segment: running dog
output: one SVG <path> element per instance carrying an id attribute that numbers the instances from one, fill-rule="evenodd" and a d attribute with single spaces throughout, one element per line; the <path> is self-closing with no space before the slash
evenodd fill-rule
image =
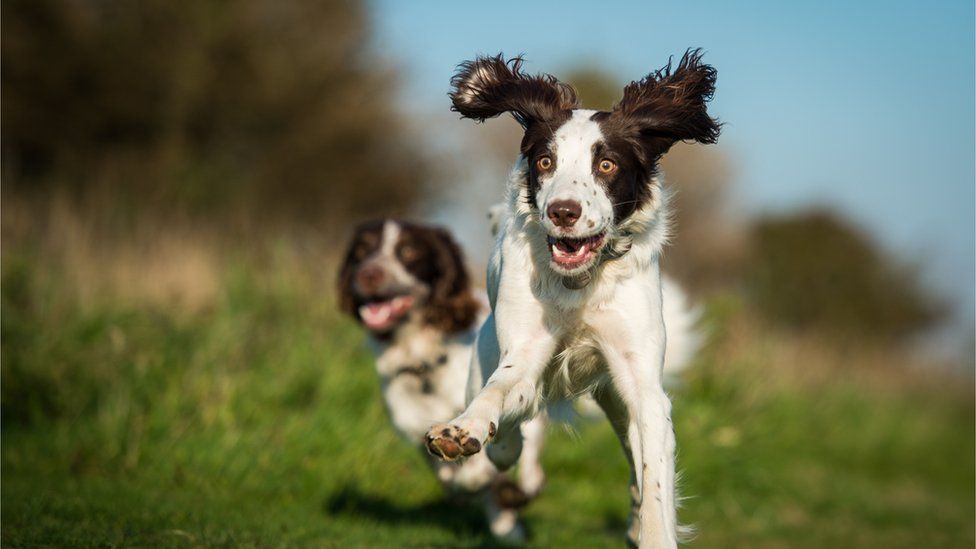
<path id="1" fill-rule="evenodd" d="M 452 108 L 463 117 L 480 121 L 510 112 L 524 129 L 519 156 L 508 182 L 507 217 L 497 237 L 488 268 L 488 289 L 491 313 L 479 331 L 468 380 L 467 408 L 450 422 L 435 425 L 425 435 L 430 453 L 447 461 L 486 455 L 502 471 L 516 462 L 525 445 L 519 425 L 537 415 L 546 403 L 589 393 L 607 415 L 620 440 L 631 466 L 631 515 L 627 541 L 642 548 L 672 548 L 678 544 L 675 503 L 675 439 L 671 419 L 671 403 L 663 387 L 666 338 L 659 259 L 667 237 L 668 203 L 657 162 L 678 140 L 715 143 L 721 127 L 705 108 L 715 90 L 716 70 L 701 62 L 701 50 L 689 50 L 675 67 L 672 63 L 625 87 L 621 101 L 610 111 L 582 110 L 573 89 L 548 75 L 527 75 L 521 71 L 521 58 L 506 62 L 502 56 L 478 58 L 462 64 L 452 80 Z"/>
<path id="2" fill-rule="evenodd" d="M 353 236 L 339 275 L 339 302 L 342 310 L 357 320 L 369 334 L 369 345 L 374 353 L 384 401 L 395 429 L 406 440 L 423 450 L 424 436 L 431 423 L 449 419 L 462 411 L 475 333 L 487 314 L 487 302 L 472 292 L 460 249 L 446 230 L 437 227 L 392 220 L 380 220 L 360 225 Z M 436 474 L 448 493 L 463 499 L 474 495 L 481 497 L 490 529 L 496 537 L 517 541 L 524 537 L 517 510 L 540 492 L 544 478 L 539 459 L 543 441 L 544 421 L 540 416 L 523 426 L 526 438 L 517 484 L 501 474 L 483 454 L 460 464 L 430 460 Z"/>

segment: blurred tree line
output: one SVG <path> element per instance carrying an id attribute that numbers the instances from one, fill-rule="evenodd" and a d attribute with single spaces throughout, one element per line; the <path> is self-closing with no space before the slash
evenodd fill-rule
<path id="1" fill-rule="evenodd" d="M 434 174 L 407 125 L 393 106 L 397 77 L 370 53 L 370 28 L 365 5 L 357 0 L 286 2 L 263 0 L 172 2 L 164 0 L 4 0 L 0 52 L 2 182 L 5 197 L 66 194 L 101 208 L 98 215 L 127 218 L 181 214 L 226 225 L 231 222 L 264 227 L 269 223 L 294 223 L 336 227 L 360 216 L 411 212 Z M 732 289 L 775 325 L 887 341 L 898 340 L 935 323 L 944 313 L 922 289 L 915 273 L 886 255 L 849 223 L 828 211 L 752 220 L 737 219 L 728 209 L 735 164 L 721 148 L 677 145 L 665 159 L 664 169 L 675 192 L 676 233 L 664 259 L 666 268 L 698 293 Z M 623 83 L 600 69 L 581 67 L 567 75 L 588 107 L 609 108 L 619 97 Z"/>
<path id="2" fill-rule="evenodd" d="M 353 0 L 290 2 L 260 0 L 173 2 L 166 0 L 4 0 L 2 24 L 2 152 L 4 189 L 31 194 L 67 191 L 74 196 L 97 196 L 135 214 L 179 211 L 201 216 L 236 216 L 251 220 L 336 224 L 356 215 L 407 211 L 420 195 L 428 167 L 406 136 L 406 126 L 391 106 L 396 77 L 369 54 L 370 31 L 363 3 Z"/>
<path id="3" fill-rule="evenodd" d="M 673 236 L 663 258 L 663 267 L 698 294 L 730 290 L 743 297 L 745 304 L 774 326 L 801 331 L 813 331 L 839 342 L 898 344 L 944 320 L 948 310 L 922 286 L 916 270 L 889 256 L 856 227 L 833 211 L 818 209 L 792 214 L 741 220 L 729 211 L 730 193 L 735 176 L 733 163 L 720 146 L 710 147 L 677 144 L 664 159 L 662 165 L 672 196 L 675 215 Z M 580 67 L 570 72 L 567 81 L 573 84 L 587 108 L 608 109 L 620 98 L 624 84 L 598 68 Z"/>

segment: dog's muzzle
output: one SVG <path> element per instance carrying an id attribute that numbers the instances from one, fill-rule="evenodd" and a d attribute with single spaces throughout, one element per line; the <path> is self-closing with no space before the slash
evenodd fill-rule
<path id="1" fill-rule="evenodd" d="M 580 273 L 561 277 L 563 285 L 566 289 L 576 290 L 583 289 L 592 282 L 594 271 L 601 265 L 620 258 L 630 251 L 633 242 L 631 235 L 624 233 L 615 237 L 604 246 L 599 257 L 590 268 Z"/>

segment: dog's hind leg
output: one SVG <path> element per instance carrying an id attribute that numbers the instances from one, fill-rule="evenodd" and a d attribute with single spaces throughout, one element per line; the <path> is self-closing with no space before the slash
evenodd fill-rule
<path id="1" fill-rule="evenodd" d="M 519 485 L 529 498 L 534 498 L 540 493 L 545 480 L 545 476 L 541 461 L 541 455 L 544 443 L 544 438 L 546 426 L 546 415 L 541 413 L 521 425 L 523 440 L 523 447 L 519 464 Z"/>
<path id="2" fill-rule="evenodd" d="M 520 544 L 525 541 L 525 532 L 520 520 L 517 508 L 507 507 L 504 502 L 500 502 L 495 491 L 489 490 L 484 495 L 484 507 L 489 528 L 493 536 L 500 540 L 510 543 Z"/>
<path id="3" fill-rule="evenodd" d="M 528 499 L 521 488 L 500 472 L 483 452 L 472 456 L 461 464 L 452 481 L 454 490 L 472 493 L 476 491 L 480 494 L 487 524 L 493 536 L 504 541 L 518 543 L 524 541 L 524 530 L 519 519 L 519 509 L 527 503 Z M 455 465 L 447 463 L 440 462 L 445 465 Z"/>
<path id="4" fill-rule="evenodd" d="M 501 474 L 484 453 L 479 453 L 461 463 L 450 463 L 441 461 L 425 453 L 447 494 L 457 503 L 465 503 L 473 500 L 480 502 L 485 514 L 486 523 L 494 538 L 511 543 L 522 543 L 526 535 L 519 519 L 519 511 L 530 499 L 519 486 L 505 475 Z"/>

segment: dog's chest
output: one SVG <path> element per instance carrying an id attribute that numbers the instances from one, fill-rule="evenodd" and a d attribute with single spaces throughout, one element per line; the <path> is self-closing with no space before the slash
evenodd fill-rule
<path id="1" fill-rule="evenodd" d="M 416 394 L 419 399 L 424 395 L 433 396 L 439 395 L 444 384 L 444 377 L 449 365 L 450 356 L 447 348 L 441 348 L 428 355 L 418 356 L 392 356 L 387 360 L 383 360 L 380 376 L 384 388 L 395 385 L 402 391 Z"/>
<path id="2" fill-rule="evenodd" d="M 432 331 L 431 333 L 416 333 L 382 349 L 378 354 L 377 365 L 384 401 L 395 427 L 408 439 L 413 440 L 422 435 L 432 422 L 447 420 L 463 410 L 465 386 L 470 355 L 470 344 Z"/>
<path id="3" fill-rule="evenodd" d="M 562 399 L 575 397 L 590 390 L 607 372 L 604 359 L 594 338 L 590 327 L 584 324 L 578 324 L 562 338 L 558 347 L 545 372 L 543 379 L 544 391 L 549 399 Z"/>

